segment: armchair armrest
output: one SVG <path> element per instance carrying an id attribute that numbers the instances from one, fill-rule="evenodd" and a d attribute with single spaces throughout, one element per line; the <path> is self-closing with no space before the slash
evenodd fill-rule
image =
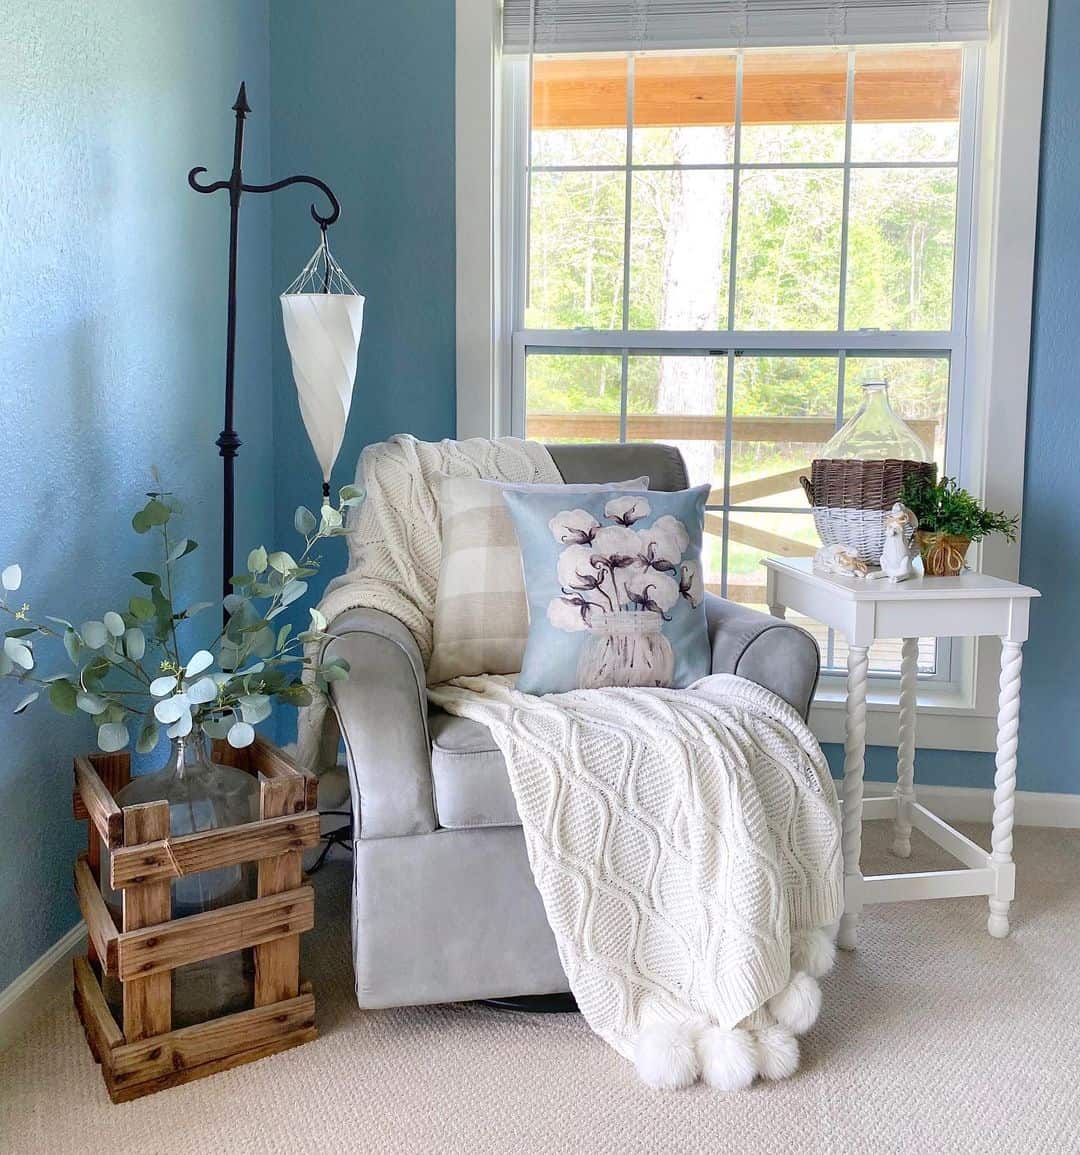
<path id="1" fill-rule="evenodd" d="M 357 609 L 341 616 L 331 624 L 323 656 L 345 658 L 350 664 L 349 678 L 331 683 L 330 698 L 346 748 L 357 838 L 370 839 L 426 833 L 436 829 L 431 770 L 425 673 L 420 653 L 409 630 L 393 616 L 375 609 Z"/>
<path id="2" fill-rule="evenodd" d="M 736 674 L 771 690 L 795 708 L 803 717 L 807 717 L 818 679 L 820 667 L 820 652 L 816 641 L 806 630 L 781 620 L 707 593 L 705 597 L 706 614 L 712 652 L 712 672 Z"/>

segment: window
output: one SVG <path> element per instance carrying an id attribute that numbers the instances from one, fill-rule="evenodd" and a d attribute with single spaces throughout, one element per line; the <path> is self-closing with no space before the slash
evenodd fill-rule
<path id="1" fill-rule="evenodd" d="M 980 47 L 923 46 L 535 57 L 530 101 L 528 61 L 506 60 L 508 314 L 512 331 L 512 430 L 542 441 L 661 440 L 680 446 L 695 484 L 710 484 L 705 555 L 708 588 L 734 600 L 762 608 L 764 554 L 811 555 L 820 544 L 798 480 L 817 451 L 858 405 L 862 381 L 888 378 L 894 405 L 923 438 L 943 471 L 955 473 L 963 451 L 960 412 L 966 373 L 975 138 Z M 926 677 L 951 678 L 953 655 L 947 642 L 920 648 L 920 669 Z M 886 676 L 900 668 L 899 643 L 874 647 L 871 666 Z M 819 636 L 827 668 L 844 666 L 842 642 L 807 622 Z"/>

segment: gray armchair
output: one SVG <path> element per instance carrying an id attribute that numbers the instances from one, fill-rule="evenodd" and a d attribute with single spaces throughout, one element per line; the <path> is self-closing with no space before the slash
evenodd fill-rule
<path id="1" fill-rule="evenodd" d="M 399 621 L 382 612 L 368 609 L 350 612 L 333 622 L 326 654 L 349 660 L 350 678 L 332 684 L 332 703 L 346 747 L 354 825 L 353 941 L 358 1002 L 365 1008 L 559 993 L 569 989 L 527 860 L 524 840 L 503 759 L 486 726 L 428 707 L 422 658 L 410 633 Z M 817 682 L 820 658 L 815 640 L 803 630 L 708 594 L 706 603 L 714 671 L 739 674 L 773 690 L 805 716 Z M 653 444 L 610 444 L 548 447 L 566 482 L 616 481 L 647 473 L 652 489 L 675 490 L 688 486 L 683 458 L 675 448 Z"/>

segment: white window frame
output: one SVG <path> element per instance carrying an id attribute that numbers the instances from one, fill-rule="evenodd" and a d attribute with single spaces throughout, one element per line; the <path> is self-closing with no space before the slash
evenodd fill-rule
<path id="1" fill-rule="evenodd" d="M 1021 509 L 1022 501 L 1040 136 L 1048 0 L 994 0 L 990 41 L 984 49 L 979 136 L 972 144 L 976 168 L 974 212 L 965 232 L 973 239 L 963 389 L 950 389 L 950 424 L 958 404 L 963 430 L 955 473 L 993 508 Z M 503 252 L 521 211 L 508 193 L 514 183 L 503 178 L 514 162 L 504 132 L 498 0 L 456 0 L 457 436 L 499 436 L 514 430 L 511 323 L 514 315 L 513 278 L 504 274 Z M 948 684 L 927 680 L 919 688 L 919 745 L 943 749 L 994 750 L 999 642 L 984 640 L 962 645 Z M 868 742 L 890 746 L 896 743 L 896 683 L 880 679 L 869 691 Z M 810 722 L 821 741 L 843 741 L 843 687 L 826 678 L 815 700 Z M 984 571 L 1015 580 L 1019 572 L 1019 545 L 997 537 L 985 541 L 974 558 Z M 591 334 L 599 345 L 630 347 L 639 339 L 633 331 Z M 814 334 L 799 334 L 804 349 L 814 349 Z M 849 350 L 859 347 L 850 334 L 845 339 Z M 766 336 L 744 347 L 760 349 Z"/>

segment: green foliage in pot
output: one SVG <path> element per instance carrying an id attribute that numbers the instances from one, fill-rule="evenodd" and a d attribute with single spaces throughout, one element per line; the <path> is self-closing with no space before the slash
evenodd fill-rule
<path id="1" fill-rule="evenodd" d="M 293 521 L 305 544 L 298 557 L 259 546 L 248 554 L 246 571 L 231 578 L 234 591 L 223 602 L 230 617 L 217 634 L 198 648 L 186 642 L 197 628 L 186 624 L 217 603 L 176 604 L 176 569 L 198 544 L 172 531 L 180 506 L 171 493 L 156 487 L 131 521 L 136 534 L 157 536 L 162 563 L 155 570 L 135 571 L 136 591 L 124 606 L 111 607 L 99 617 L 76 625 L 64 618 L 45 615 L 34 621 L 29 603 L 12 596 L 22 587 L 22 568 L 14 563 L 0 571 L 0 615 L 12 620 L 0 650 L 0 677 L 19 681 L 28 690 L 13 709 L 21 714 L 42 696 L 61 714 L 86 713 L 96 726 L 98 747 L 108 753 L 126 748 L 136 732 L 135 750 L 143 754 L 156 747 L 162 727 L 170 738 L 184 737 L 196 727 L 239 748 L 252 744 L 255 726 L 269 716 L 276 701 L 298 706 L 309 704 L 312 691 L 325 692 L 330 681 L 347 678 L 348 663 L 340 659 L 317 663 L 305 655 L 306 644 L 322 640 L 327 623 L 318 609 L 309 609 L 309 627 L 294 635 L 290 624 L 280 625 L 274 620 L 307 593 L 307 579 L 319 570 L 318 543 L 345 533 L 342 512 L 326 502 L 318 515 L 301 506 Z M 39 668 L 39 650 L 51 640 L 62 647 L 72 668 L 47 674 Z M 339 495 L 341 509 L 358 504 L 364 496 L 355 486 L 345 486 Z"/>
<path id="2" fill-rule="evenodd" d="M 1009 541 L 1015 540 L 1019 517 L 987 510 L 972 494 L 960 487 L 956 479 L 943 477 L 935 483 L 920 475 L 910 475 L 905 481 L 899 500 L 917 516 L 919 532 L 927 534 L 939 533 L 966 538 L 975 543 L 992 534 L 1000 533 Z"/>

